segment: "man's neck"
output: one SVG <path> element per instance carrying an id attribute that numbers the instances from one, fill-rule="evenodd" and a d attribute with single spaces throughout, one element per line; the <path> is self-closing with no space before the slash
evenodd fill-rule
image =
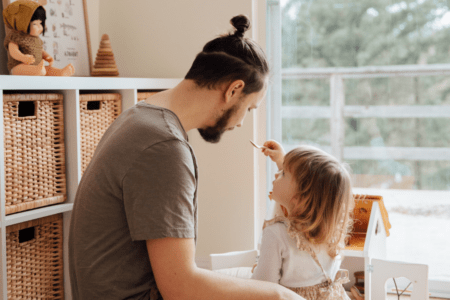
<path id="1" fill-rule="evenodd" d="M 201 128 L 203 127 L 212 120 L 215 121 L 217 108 L 215 108 L 215 103 L 222 93 L 218 90 L 209 90 L 204 88 L 200 88 L 191 80 L 182 80 L 178 85 L 173 88 L 154 95 L 146 100 L 147 103 L 168 109 L 176 114 L 186 132 L 190 131 L 192 129 Z"/>

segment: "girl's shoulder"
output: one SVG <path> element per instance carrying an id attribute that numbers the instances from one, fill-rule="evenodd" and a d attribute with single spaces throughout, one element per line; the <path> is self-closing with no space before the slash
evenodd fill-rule
<path id="1" fill-rule="evenodd" d="M 284 228 L 282 227 L 283 225 L 286 229 L 288 227 L 290 222 L 289 221 L 287 218 L 279 216 L 277 216 L 272 219 L 264 221 L 263 230 L 267 227 L 277 228 L 275 227 Z"/>
<path id="2" fill-rule="evenodd" d="M 311 244 L 308 240 L 304 233 L 298 230 L 291 224 L 290 220 L 285 217 L 278 216 L 270 220 L 266 220 L 264 223 L 263 229 L 265 229 L 279 233 L 289 239 L 293 240 L 299 250 L 304 251 L 310 252 L 314 252 L 313 248 Z"/>

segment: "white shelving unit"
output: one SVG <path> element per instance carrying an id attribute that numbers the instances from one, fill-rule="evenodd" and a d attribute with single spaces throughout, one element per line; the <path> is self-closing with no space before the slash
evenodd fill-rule
<path id="1" fill-rule="evenodd" d="M 65 77 L 25 76 L 0 75 L 0 99 L 3 104 L 3 92 L 8 91 L 31 93 L 35 91 L 47 91 L 51 93 L 61 93 L 64 97 L 64 119 L 66 162 L 66 180 L 67 200 L 63 203 L 8 215 L 5 215 L 5 198 L 4 137 L 3 108 L 0 112 L 0 139 L 1 143 L 0 152 L 0 197 L 1 201 L 0 212 L 0 299 L 7 299 L 6 241 L 6 227 L 15 224 L 56 214 L 63 213 L 64 223 L 64 245 L 63 249 L 64 261 L 64 287 L 65 299 L 71 299 L 71 292 L 68 268 L 68 236 L 71 213 L 78 184 L 81 178 L 80 131 L 80 106 L 79 99 L 80 91 L 91 91 L 114 92 L 122 95 L 122 111 L 124 111 L 137 103 L 137 93 L 141 90 L 158 90 L 171 88 L 177 85 L 182 79 L 161 79 L 106 77 Z"/>

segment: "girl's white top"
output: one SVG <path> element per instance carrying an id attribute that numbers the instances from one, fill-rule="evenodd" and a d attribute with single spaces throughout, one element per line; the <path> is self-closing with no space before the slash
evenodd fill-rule
<path id="1" fill-rule="evenodd" d="M 260 254 L 257 265 L 251 278 L 278 283 L 284 286 L 293 288 L 311 286 L 322 283 L 326 279 L 320 267 L 308 252 L 299 250 L 296 245 L 296 240 L 291 238 L 287 231 L 287 227 L 282 223 L 276 223 L 266 227 L 263 231 L 261 243 Z M 327 245 L 311 245 L 311 249 L 315 252 L 318 259 L 330 279 L 334 279 L 340 267 L 342 260 L 340 254 L 333 259 L 327 254 Z"/>

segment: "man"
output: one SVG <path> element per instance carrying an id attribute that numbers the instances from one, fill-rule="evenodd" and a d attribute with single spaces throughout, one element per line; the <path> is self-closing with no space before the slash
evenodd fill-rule
<path id="1" fill-rule="evenodd" d="M 197 232 L 197 167 L 195 157 L 185 132 L 196 128 L 207 142 L 218 142 L 225 131 L 241 126 L 247 112 L 257 108 L 264 97 L 268 82 L 268 67 L 264 54 L 257 44 L 243 37 L 243 33 L 249 26 L 249 20 L 243 15 L 231 19 L 237 33 L 222 36 L 209 42 L 197 56 L 185 79 L 173 88 L 157 94 L 122 113 L 105 133 L 98 145 L 95 153 L 79 184 L 72 214 L 69 242 L 69 261 L 73 298 L 85 300 L 94 299 L 259 299 L 303 299 L 291 291 L 273 283 L 228 277 L 197 267 L 195 263 L 195 244 Z"/>

